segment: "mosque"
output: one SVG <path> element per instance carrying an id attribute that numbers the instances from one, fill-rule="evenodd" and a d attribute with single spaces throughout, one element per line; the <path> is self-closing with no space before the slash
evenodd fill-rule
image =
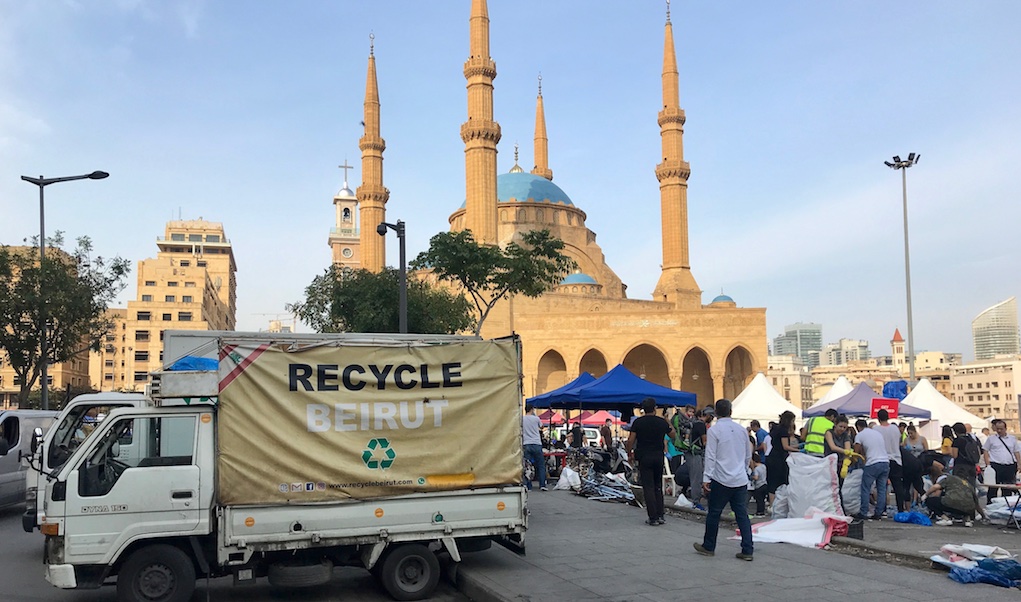
<path id="1" fill-rule="evenodd" d="M 723 293 L 705 305 L 691 269 L 688 243 L 687 182 L 691 170 L 682 153 L 685 114 L 679 103 L 679 80 L 669 10 L 666 19 L 662 80 L 663 108 L 658 114 L 663 160 L 653 171 L 659 182 L 662 235 L 661 273 L 652 300 L 627 299 L 625 282 L 607 265 L 594 233 L 586 227 L 587 214 L 554 182 L 549 164 L 542 90 L 537 97 L 533 168 L 527 173 L 516 163 L 509 173 L 497 174 L 497 147 L 502 133 L 493 113 L 493 81 L 497 72 L 489 51 L 489 20 L 486 0 L 472 0 L 469 24 L 470 55 L 464 65 L 468 102 L 468 119 L 459 130 L 465 145 L 466 202 L 449 216 L 451 232 L 469 229 L 479 243 L 506 244 L 524 232 L 545 228 L 565 242 L 565 253 L 575 260 L 578 270 L 540 298 L 517 297 L 500 302 L 490 314 L 481 333 L 487 338 L 517 333 L 522 339 L 525 395 L 532 396 L 560 386 L 586 372 L 598 377 L 620 363 L 648 381 L 697 394 L 700 407 L 720 397 L 734 398 L 768 362 L 765 308 L 741 308 Z M 375 60 L 370 50 L 364 108 L 365 131 L 359 143 L 362 154 L 362 184 L 353 192 L 345 185 L 334 199 L 336 222 L 329 239 L 334 263 L 379 271 L 385 266 L 385 238 L 377 235 L 376 226 L 384 221 L 388 192 L 381 177 L 385 143 L 380 131 L 380 111 Z"/>

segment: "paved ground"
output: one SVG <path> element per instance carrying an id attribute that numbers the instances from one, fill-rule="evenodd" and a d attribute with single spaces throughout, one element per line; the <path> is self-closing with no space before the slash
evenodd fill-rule
<path id="1" fill-rule="evenodd" d="M 665 526 L 650 527 L 643 524 L 644 511 L 630 506 L 592 501 L 565 491 L 531 494 L 527 557 L 522 558 L 500 548 L 466 556 L 459 569 L 459 580 L 466 593 L 477 600 L 549 601 L 568 600 L 596 600 L 620 602 L 672 601 L 697 598 L 758 601 L 783 600 L 849 600 L 862 593 L 875 600 L 1018 600 L 1018 592 L 985 585 L 961 585 L 950 580 L 945 574 L 783 544 L 757 545 L 754 562 L 748 563 L 734 558 L 739 542 L 720 539 L 716 557 L 706 558 L 693 552 L 692 543 L 700 540 L 705 526 L 696 517 L 692 520 L 672 515 Z M 866 527 L 866 538 L 900 543 L 904 548 L 939 549 L 935 542 L 996 543 L 991 538 L 1005 538 L 1016 552 L 1021 536 L 990 527 L 966 529 L 962 527 L 928 528 L 881 524 Z"/>

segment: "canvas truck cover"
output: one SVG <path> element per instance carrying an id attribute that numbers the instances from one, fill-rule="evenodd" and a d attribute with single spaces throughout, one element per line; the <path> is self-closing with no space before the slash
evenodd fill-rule
<path id="1" fill-rule="evenodd" d="M 220 403 L 218 413 L 218 498 L 224 505 L 297 504 L 392 496 L 422 492 L 513 484 L 521 482 L 521 401 L 517 344 L 515 340 L 472 340 L 435 344 L 309 346 L 296 350 L 254 343 L 220 345 Z"/>

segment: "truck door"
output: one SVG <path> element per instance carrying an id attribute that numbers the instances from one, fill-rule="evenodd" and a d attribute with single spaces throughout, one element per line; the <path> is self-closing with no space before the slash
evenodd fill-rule
<path id="1" fill-rule="evenodd" d="M 119 417 L 88 452 L 67 479 L 65 527 L 66 549 L 71 563 L 107 562 L 110 554 L 135 538 L 188 534 L 197 530 L 200 518 L 200 468 L 196 462 L 197 419 L 195 415 L 160 415 L 141 417 Z M 119 443 L 129 439 L 140 453 L 124 458 L 119 455 Z"/>
<path id="2" fill-rule="evenodd" d="M 17 502 L 24 493 L 25 476 L 18 460 L 18 453 L 21 436 L 21 418 L 15 414 L 0 416 L 0 451 L 4 452 L 0 456 L 0 507 Z"/>

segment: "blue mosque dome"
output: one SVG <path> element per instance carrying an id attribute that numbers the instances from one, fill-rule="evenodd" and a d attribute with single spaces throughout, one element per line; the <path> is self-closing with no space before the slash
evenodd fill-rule
<path id="1" fill-rule="evenodd" d="M 559 204 L 574 207 L 573 203 L 566 193 L 558 186 L 545 178 L 521 171 L 499 174 L 497 178 L 497 194 L 499 203 L 517 202 L 519 203 L 528 202 L 550 204 Z M 463 202 L 460 208 L 466 207 Z"/>
<path id="2" fill-rule="evenodd" d="M 712 300 L 712 304 L 723 302 L 730 303 L 734 303 L 734 301 L 731 297 L 724 294 L 720 294 Z"/>
<path id="3" fill-rule="evenodd" d="M 590 276 L 586 274 L 578 272 L 569 275 L 562 280 L 560 284 L 598 284 L 596 280 Z"/>

